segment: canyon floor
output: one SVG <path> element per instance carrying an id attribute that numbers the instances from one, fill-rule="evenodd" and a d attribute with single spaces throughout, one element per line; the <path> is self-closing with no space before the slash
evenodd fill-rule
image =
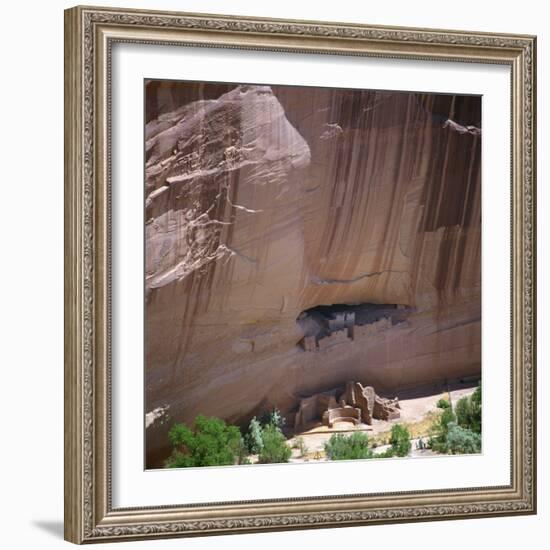
<path id="1" fill-rule="evenodd" d="M 389 446 L 389 440 L 391 428 L 394 424 L 406 424 L 411 434 L 412 449 L 409 457 L 420 457 L 433 456 L 437 454 L 428 449 L 418 449 L 418 443 L 421 438 L 425 443 L 430 434 L 430 429 L 434 422 L 443 411 L 437 407 L 437 402 L 442 398 L 449 400 L 453 408 L 460 399 L 471 395 L 477 386 L 477 382 L 471 380 L 463 382 L 458 381 L 447 386 L 442 384 L 419 388 L 398 394 L 401 411 L 401 418 L 393 421 L 374 420 L 372 425 L 361 424 L 357 426 L 350 422 L 336 422 L 332 429 L 318 423 L 299 433 L 288 432 L 288 443 L 293 448 L 289 463 L 322 462 L 327 461 L 324 450 L 324 446 L 334 433 L 342 433 L 348 435 L 357 431 L 366 433 L 377 445 L 374 450 L 376 454 L 384 452 Z M 298 446 L 298 438 L 302 438 L 307 452 L 302 453 Z M 251 456 L 252 463 L 256 462 L 257 457 Z"/>

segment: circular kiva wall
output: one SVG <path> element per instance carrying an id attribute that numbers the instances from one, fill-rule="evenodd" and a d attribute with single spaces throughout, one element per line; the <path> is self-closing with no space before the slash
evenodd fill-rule
<path id="1" fill-rule="evenodd" d="M 327 410 L 323 415 L 323 424 L 327 425 L 331 428 L 335 422 L 342 421 L 352 422 L 355 424 L 361 424 L 361 409 L 349 406 L 345 406 Z"/>

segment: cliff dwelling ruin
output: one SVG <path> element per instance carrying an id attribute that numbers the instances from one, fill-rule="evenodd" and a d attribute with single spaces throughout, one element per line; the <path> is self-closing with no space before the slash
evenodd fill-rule
<path id="1" fill-rule="evenodd" d="M 328 306 L 316 306 L 301 313 L 297 318 L 297 322 L 304 334 L 298 345 L 305 351 L 317 351 L 325 349 L 335 344 L 368 337 L 395 325 L 399 323 L 404 323 L 411 309 L 404 305 L 382 304 L 367 304 L 354 305 L 342 304 L 336 304 Z"/>
<path id="2" fill-rule="evenodd" d="M 335 389 L 315 394 L 309 397 L 300 399 L 294 422 L 294 428 L 297 433 L 306 430 L 320 421 L 324 425 L 331 428 L 338 422 L 350 422 L 356 425 L 364 424 L 371 425 L 375 419 L 388 421 L 400 418 L 400 406 L 397 398 L 391 399 L 381 397 L 376 394 L 374 388 L 370 386 L 363 387 L 362 383 L 350 381 L 345 385 L 345 390 Z"/>

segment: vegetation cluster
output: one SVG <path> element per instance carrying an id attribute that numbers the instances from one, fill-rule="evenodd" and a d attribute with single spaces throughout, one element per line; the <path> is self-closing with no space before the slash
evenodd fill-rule
<path id="1" fill-rule="evenodd" d="M 292 449 L 283 432 L 285 420 L 277 408 L 259 417 L 253 417 L 245 430 L 226 424 L 222 419 L 198 415 L 192 428 L 182 423 L 174 424 L 169 433 L 172 452 L 165 465 L 172 468 L 250 464 L 254 461 L 263 464 L 288 462 L 292 454 Z M 431 435 L 427 443 L 420 436 L 417 445 L 418 449 L 428 448 L 437 453 L 448 454 L 472 454 L 481 452 L 482 399 L 481 386 L 478 386 L 472 395 L 460 399 L 454 408 L 448 399 L 440 399 L 437 404 L 442 411 L 430 428 Z M 376 459 L 409 456 L 411 449 L 411 432 L 408 426 L 400 423 L 393 425 L 387 442 L 390 446 L 382 452 L 374 452 L 379 443 L 376 439 L 370 439 L 364 432 L 355 432 L 350 435 L 335 432 L 325 444 L 325 453 L 328 460 Z M 302 436 L 293 441 L 293 447 L 299 450 L 300 456 L 305 457 L 309 453 Z"/>
<path id="2" fill-rule="evenodd" d="M 443 412 L 432 428 L 432 434 L 427 446 L 436 452 L 446 454 L 473 454 L 481 452 L 482 404 L 482 398 L 481 385 L 479 385 L 471 396 L 461 398 L 457 403 L 454 410 L 449 406 L 443 407 Z"/>
<path id="3" fill-rule="evenodd" d="M 182 423 L 175 423 L 168 434 L 172 448 L 172 452 L 165 465 L 172 468 L 250 464 L 250 455 L 257 455 L 259 464 L 288 462 L 292 452 L 283 433 L 284 419 L 276 408 L 259 419 L 255 417 L 251 419 L 248 429 L 244 435 L 237 426 L 228 425 L 222 420 L 218 418 L 199 415 L 195 420 L 195 424 L 193 429 Z"/>
<path id="4" fill-rule="evenodd" d="M 372 445 L 367 435 L 361 432 L 356 432 L 349 436 L 339 433 L 333 435 L 325 445 L 325 452 L 329 460 L 345 460 L 364 459 L 381 458 L 404 457 L 408 455 L 411 449 L 410 433 L 407 427 L 402 424 L 396 424 L 392 427 L 390 439 L 390 447 L 386 450 L 380 453 L 375 453 Z"/>

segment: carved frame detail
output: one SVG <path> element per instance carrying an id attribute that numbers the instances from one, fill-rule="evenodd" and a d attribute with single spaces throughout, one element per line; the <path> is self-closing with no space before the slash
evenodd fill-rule
<path id="1" fill-rule="evenodd" d="M 295 21 L 80 7 L 65 11 L 65 438 L 65 539 L 78 543 L 188 535 L 230 533 L 503 515 L 536 513 L 535 249 L 535 71 L 536 37 L 528 36 Z M 110 435 L 110 301 L 109 188 L 110 58 L 111 46 L 115 41 L 302 52 L 506 64 L 512 73 L 512 307 L 512 482 L 511 486 L 425 492 L 294 499 L 119 510 L 111 506 Z"/>

